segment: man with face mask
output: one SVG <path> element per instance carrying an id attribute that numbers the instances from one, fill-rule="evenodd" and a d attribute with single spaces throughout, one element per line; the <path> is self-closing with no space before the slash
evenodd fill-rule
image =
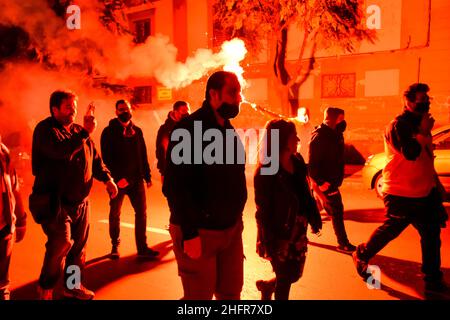
<path id="1" fill-rule="evenodd" d="M 343 133 L 346 128 L 345 114 L 343 110 L 338 108 L 330 107 L 324 110 L 324 122 L 314 130 L 312 134 L 309 152 L 309 170 L 313 183 L 314 190 L 320 199 L 325 210 L 332 220 L 333 227 L 338 241 L 337 251 L 345 253 L 352 253 L 356 248 L 349 242 L 345 228 L 344 221 L 344 211 L 342 199 L 339 188 L 342 184 L 344 176 L 344 140 Z"/>
<path id="2" fill-rule="evenodd" d="M 176 101 L 173 106 L 173 110 L 168 113 L 166 121 L 161 125 L 158 131 L 156 141 L 156 149 L 157 167 L 160 172 L 162 181 L 163 181 L 164 177 L 165 169 L 167 165 L 166 160 L 166 156 L 170 135 L 173 130 L 175 126 L 178 122 L 186 117 L 190 114 L 190 109 L 188 103 L 184 101 Z"/>
<path id="3" fill-rule="evenodd" d="M 424 273 L 425 293 L 449 293 L 449 287 L 443 280 L 441 268 L 440 245 L 440 228 L 445 226 L 448 216 L 442 204 L 442 197 L 443 189 L 435 170 L 431 131 L 434 121 L 429 112 L 430 108 L 429 88 L 427 84 L 421 83 L 411 84 L 404 94 L 405 104 L 403 113 L 395 118 L 387 127 L 385 133 L 385 151 L 387 158 L 387 163 L 383 171 L 383 199 L 386 209 L 387 218 L 383 225 L 376 229 L 367 242 L 359 245 L 353 257 L 358 272 L 364 279 L 369 275 L 367 270 L 370 259 L 374 256 L 411 224 L 418 230 L 421 239 L 422 259 L 422 272 Z"/>
<path id="4" fill-rule="evenodd" d="M 118 100 L 116 103 L 116 113 L 117 117 L 111 120 L 108 125 L 103 131 L 101 137 L 101 148 L 103 160 L 110 171 L 119 189 L 117 197 L 110 200 L 109 229 L 112 244 L 111 259 L 118 259 L 120 256 L 119 248 L 120 242 L 120 217 L 122 204 L 126 194 L 129 198 L 131 203 L 135 211 L 135 239 L 139 258 L 143 258 L 154 259 L 160 253 L 148 247 L 146 235 L 147 219 L 146 207 L 145 180 L 147 188 L 150 188 L 152 184 L 146 146 L 141 128 L 135 125 L 132 121 L 132 110 L 129 102 L 125 100 Z"/>
<path id="5" fill-rule="evenodd" d="M 241 101 L 241 87 L 236 74 L 224 71 L 219 71 L 211 75 L 206 86 L 206 95 L 202 107 L 180 122 L 172 133 L 167 156 L 168 163 L 163 184 L 163 191 L 168 200 L 171 211 L 169 230 L 173 241 L 173 249 L 177 260 L 179 277 L 181 277 L 185 299 L 211 300 L 214 296 L 219 300 L 239 299 L 243 284 L 243 252 L 242 233 L 243 227 L 242 216 L 247 196 L 245 173 L 245 163 L 240 163 L 238 154 L 244 153 L 242 143 L 238 136 L 232 143 L 223 143 L 223 157 L 227 162 L 194 164 L 195 144 L 199 145 L 201 149 L 197 152 L 202 154 L 207 146 L 203 141 L 193 141 L 197 135 L 193 132 L 200 122 L 204 131 L 211 129 L 221 133 L 224 138 L 227 130 L 234 130 L 229 120 L 238 115 Z M 177 144 L 175 137 L 177 133 L 190 132 L 190 163 L 175 161 L 176 157 L 171 152 Z M 230 153 L 234 155 L 230 161 Z"/>

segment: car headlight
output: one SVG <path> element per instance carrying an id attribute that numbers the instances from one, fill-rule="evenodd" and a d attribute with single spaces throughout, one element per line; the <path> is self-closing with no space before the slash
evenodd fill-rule
<path id="1" fill-rule="evenodd" d="M 365 163 L 365 165 L 369 165 L 370 163 L 370 162 L 374 156 L 375 155 L 370 155 L 367 159 Z"/>

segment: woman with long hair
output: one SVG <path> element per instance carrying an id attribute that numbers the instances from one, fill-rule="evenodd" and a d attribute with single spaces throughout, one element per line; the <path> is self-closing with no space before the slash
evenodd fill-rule
<path id="1" fill-rule="evenodd" d="M 257 243 L 257 253 L 262 257 L 270 261 L 276 277 L 268 281 L 258 280 L 256 284 L 262 295 L 262 300 L 269 300 L 274 292 L 276 300 L 285 300 L 289 298 L 290 287 L 302 276 L 307 249 L 307 228 L 310 223 L 313 233 L 318 233 L 322 227 L 321 217 L 311 193 L 307 173 L 307 168 L 301 155 L 297 153 L 297 145 L 299 141 L 294 123 L 281 119 L 277 119 L 267 122 L 265 135 L 260 145 L 260 152 L 259 163 L 254 178 L 257 228 L 258 226 Z M 275 174 L 268 174 L 264 167 L 275 165 L 268 160 L 273 161 L 278 161 L 279 167 Z"/>

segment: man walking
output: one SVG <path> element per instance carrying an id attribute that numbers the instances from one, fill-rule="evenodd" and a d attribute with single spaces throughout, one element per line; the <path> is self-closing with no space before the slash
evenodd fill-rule
<path id="1" fill-rule="evenodd" d="M 215 151 L 217 157 L 221 153 L 223 160 L 197 159 L 211 150 L 203 144 L 201 130 L 224 138 L 227 132 L 236 133 L 229 120 L 238 115 L 241 98 L 241 86 L 235 74 L 220 70 L 209 77 L 206 87 L 206 97 L 201 108 L 180 122 L 172 133 L 168 151 L 168 164 L 164 180 L 163 191 L 168 200 L 171 211 L 170 222 L 170 232 L 178 265 L 178 273 L 181 278 L 184 292 L 184 299 L 196 299 L 209 300 L 215 296 L 219 300 L 239 299 L 243 284 L 243 255 L 242 232 L 243 228 L 242 215 L 247 196 L 245 173 L 245 159 L 239 159 L 238 154 L 243 154 L 243 146 L 238 136 L 235 136 L 235 143 L 222 143 Z M 183 151 L 181 157 L 187 161 L 179 161 L 178 146 L 176 142 L 179 137 L 187 134 L 191 137 L 186 137 L 188 148 Z"/>
<path id="2" fill-rule="evenodd" d="M 392 121 L 386 129 L 385 136 L 385 150 L 387 158 L 387 163 L 383 171 L 383 200 L 385 205 L 387 218 L 383 225 L 377 228 L 366 243 L 360 244 L 353 256 L 357 271 L 364 279 L 370 275 L 367 270 L 370 259 L 386 246 L 391 241 L 398 236 L 411 224 L 418 230 L 421 239 L 422 263 L 426 293 L 436 293 L 449 292 L 448 286 L 443 280 L 440 250 L 441 243 L 440 234 L 440 228 L 445 226 L 448 216 L 442 204 L 444 189 L 437 176 L 434 166 L 434 160 L 431 131 L 434 121 L 429 112 L 430 108 L 429 88 L 427 84 L 421 83 L 411 84 L 404 94 L 405 102 L 404 111 Z"/>
<path id="3" fill-rule="evenodd" d="M 310 175 L 313 181 L 313 188 L 327 214 L 331 217 L 338 244 L 336 250 L 345 253 L 351 253 L 357 248 L 349 242 L 344 223 L 344 209 L 342 199 L 339 188 L 342 184 L 344 177 L 344 140 L 343 133 L 346 128 L 345 114 L 343 110 L 338 108 L 330 107 L 324 110 L 324 122 L 313 131 L 309 150 L 309 169 Z"/>
<path id="4" fill-rule="evenodd" d="M 51 116 L 40 122 L 36 127 L 33 134 L 32 153 L 32 169 L 35 179 L 29 203 L 31 211 L 36 222 L 40 223 L 47 238 L 45 257 L 39 280 L 39 298 L 48 300 L 53 298 L 53 290 L 61 275 L 65 261 L 65 276 L 69 275 L 66 269 L 74 270 L 82 272 L 85 262 L 85 252 L 89 229 L 89 205 L 88 198 L 94 178 L 105 183 L 108 192 L 113 199 L 117 193 L 117 188 L 94 145 L 90 135 L 96 129 L 96 119 L 92 116 L 84 116 L 84 127 L 74 123 L 77 112 L 77 97 L 72 91 L 56 91 L 51 94 L 50 101 L 50 110 Z M 76 283 L 70 286 L 66 280 L 63 296 L 83 300 L 88 300 L 94 298 L 94 292 L 85 288 L 82 283 Z"/>
<path id="5" fill-rule="evenodd" d="M 145 181 L 147 188 L 150 188 L 152 184 L 146 146 L 143 135 L 142 130 L 132 122 L 132 110 L 129 102 L 125 100 L 120 100 L 116 102 L 116 113 L 117 117 L 111 120 L 109 124 L 103 131 L 101 137 L 101 147 L 103 160 L 117 183 L 119 190 L 117 197 L 110 200 L 109 229 L 112 244 L 111 259 L 118 259 L 120 256 L 119 248 L 120 242 L 120 221 L 121 209 L 125 195 L 128 196 L 135 212 L 135 239 L 139 258 L 155 258 L 160 253 L 149 248 L 147 244 L 146 231 L 147 220 L 146 205 Z"/>

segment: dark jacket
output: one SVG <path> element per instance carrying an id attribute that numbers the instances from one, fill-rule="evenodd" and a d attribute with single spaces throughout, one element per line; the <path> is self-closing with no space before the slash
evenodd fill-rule
<path id="1" fill-rule="evenodd" d="M 385 137 L 387 142 L 391 145 L 398 151 L 402 153 L 407 160 L 415 161 L 421 152 L 421 146 L 414 136 L 419 132 L 419 128 L 421 121 L 421 116 L 406 110 L 398 116 L 390 123 L 386 129 Z"/>
<path id="2" fill-rule="evenodd" d="M 329 190 L 335 190 L 342 184 L 344 176 L 344 139 L 342 134 L 324 124 L 321 124 L 313 131 L 309 148 L 310 148 L 309 156 L 310 158 L 308 163 L 310 176 L 319 186 L 328 181 L 331 185 Z"/>
<path id="3" fill-rule="evenodd" d="M 157 133 L 156 144 L 156 149 L 157 167 L 163 177 L 164 176 L 167 164 L 166 161 L 166 152 L 167 144 L 165 147 L 164 143 L 168 143 L 170 139 L 170 135 L 174 128 L 176 124 L 175 120 L 172 119 L 170 111 L 166 120 L 163 125 L 162 124 Z"/>
<path id="4" fill-rule="evenodd" d="M 225 138 L 225 129 L 235 130 L 227 120 L 224 129 L 218 124 L 211 106 L 205 102 L 202 107 L 192 114 L 178 123 L 174 130 L 185 129 L 190 133 L 191 143 L 186 144 L 190 149 L 190 163 L 175 164 L 171 152 L 178 142 L 170 142 L 167 156 L 168 164 L 163 186 L 163 191 L 168 200 L 171 211 L 170 222 L 181 226 L 184 240 L 188 240 L 197 236 L 199 228 L 222 230 L 233 226 L 242 218 L 242 214 L 247 198 L 247 194 L 245 174 L 245 164 L 236 163 L 237 148 L 244 148 L 238 137 L 234 147 L 235 160 L 233 164 L 205 164 L 202 159 L 201 164 L 194 164 L 194 150 L 195 145 L 203 142 L 195 140 L 197 133 L 194 137 L 194 122 L 201 123 L 202 131 L 213 128 L 220 130 Z M 203 151 L 210 142 L 199 144 L 202 152 L 196 156 L 202 158 Z M 223 143 L 224 150 L 223 154 L 233 151 Z"/>
<path id="5" fill-rule="evenodd" d="M 131 184 L 144 181 L 151 182 L 151 177 L 149 164 L 147 156 L 147 151 L 142 130 L 131 122 L 132 129 L 136 132 L 132 137 L 124 137 L 124 128 L 118 119 L 116 118 L 110 121 L 108 126 L 103 131 L 101 137 L 101 148 L 103 161 L 111 172 L 113 177 L 116 182 L 124 178 Z"/>
<path id="6" fill-rule="evenodd" d="M 71 205 L 77 205 L 84 201 L 88 196 L 92 186 L 93 178 L 106 183 L 111 177 L 94 145 L 94 143 L 85 129 L 77 124 L 72 124 L 71 128 L 69 133 L 58 121 L 51 116 L 37 124 L 33 134 L 32 153 L 32 171 L 35 178 L 33 188 L 33 192 L 38 194 L 45 193 L 54 193 L 58 194 L 62 202 Z"/>
<path id="7" fill-rule="evenodd" d="M 305 217 L 308 224 L 310 224 L 314 233 L 319 231 L 322 227 L 321 217 L 314 199 L 311 193 L 308 181 L 306 164 L 301 156 L 293 157 L 294 165 L 294 173 L 291 174 L 281 168 L 276 175 L 261 175 L 261 167 L 257 168 L 254 178 L 255 197 L 256 209 L 256 219 L 258 227 L 258 242 L 269 252 L 274 252 L 277 241 L 291 239 L 297 216 L 301 216 Z"/>

